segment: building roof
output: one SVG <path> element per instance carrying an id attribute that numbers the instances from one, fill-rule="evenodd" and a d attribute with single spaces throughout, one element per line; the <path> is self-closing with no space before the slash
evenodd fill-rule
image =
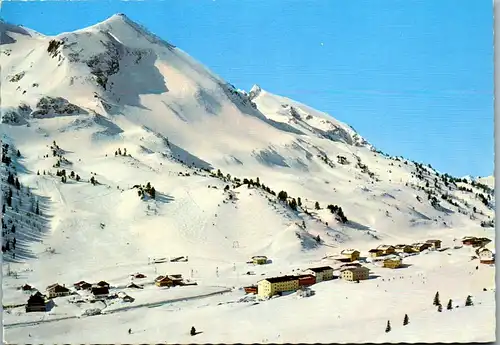
<path id="1" fill-rule="evenodd" d="M 381 246 L 380 244 L 377 248 L 377 249 L 386 250 L 390 248 L 395 248 L 391 245 L 387 245 L 383 244 Z"/>
<path id="2" fill-rule="evenodd" d="M 323 267 L 318 267 L 310 268 L 308 269 L 316 273 L 320 273 L 328 270 L 333 270 L 333 268 L 329 266 L 321 266 Z"/>
<path id="3" fill-rule="evenodd" d="M 345 249 L 341 251 L 341 254 L 349 255 L 355 253 L 353 252 L 358 252 L 359 254 L 359 251 L 355 249 Z"/>
<path id="4" fill-rule="evenodd" d="M 397 244 L 399 245 L 395 245 L 394 247 L 399 249 L 400 248 L 411 247 L 410 245 L 402 244 Z"/>
<path id="5" fill-rule="evenodd" d="M 256 256 L 252 256 L 252 259 L 267 259 L 267 256 L 262 255 L 258 255 Z"/>
<path id="6" fill-rule="evenodd" d="M 62 292 L 69 292 L 69 289 L 57 283 L 55 284 L 50 285 L 47 287 L 47 291 Z"/>
<path id="7" fill-rule="evenodd" d="M 434 239 L 430 239 L 425 242 L 427 243 L 432 243 L 443 242 L 440 240 Z"/>
<path id="8" fill-rule="evenodd" d="M 358 271 L 362 270 L 365 271 L 369 271 L 369 268 L 363 266 L 359 266 L 355 267 L 352 266 L 348 267 L 341 268 L 342 273 L 344 271 Z"/>
<path id="9" fill-rule="evenodd" d="M 95 295 L 106 294 L 110 293 L 108 287 L 95 286 L 91 288 L 91 293 Z"/>
<path id="10" fill-rule="evenodd" d="M 371 249 L 367 252 L 371 253 L 376 252 L 380 252 L 384 250 L 377 248 L 373 248 L 375 249 Z"/>
<path id="11" fill-rule="evenodd" d="M 315 278 L 313 275 L 309 274 L 301 274 L 296 276 L 298 279 L 302 279 Z"/>
<path id="12" fill-rule="evenodd" d="M 45 296 L 38 291 L 37 292 L 29 297 L 28 302 L 27 300 L 28 305 L 33 304 L 45 303 L 46 298 L 45 297 Z"/>
<path id="13" fill-rule="evenodd" d="M 274 277 L 262 279 L 271 283 L 287 282 L 290 281 L 298 280 L 298 278 L 297 276 L 285 275 L 286 276 Z"/>
<path id="14" fill-rule="evenodd" d="M 354 262 L 349 262 L 351 263 L 344 264 L 339 267 L 360 267 L 361 265 L 360 263 Z"/>
<path id="15" fill-rule="evenodd" d="M 483 247 L 478 250 L 480 252 L 487 251 L 491 251 L 487 248 Z"/>

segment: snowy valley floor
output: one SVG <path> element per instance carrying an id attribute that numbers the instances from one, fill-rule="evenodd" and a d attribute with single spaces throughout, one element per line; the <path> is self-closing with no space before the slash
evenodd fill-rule
<path id="1" fill-rule="evenodd" d="M 146 284 L 143 290 L 123 289 L 129 279 L 124 273 L 121 280 L 117 279 L 110 282 L 118 291 L 120 287 L 136 300 L 132 303 L 116 302 L 103 309 L 103 315 L 80 317 L 82 308 L 68 302 L 72 297 L 55 298 L 56 307 L 46 315 L 39 313 L 25 313 L 23 307 L 14 308 L 4 312 L 5 336 L 8 343 L 169 343 L 308 342 L 478 342 L 495 340 L 495 299 L 494 266 L 480 265 L 477 260 L 470 260 L 471 248 L 451 249 L 441 252 L 429 252 L 406 258 L 407 267 L 393 270 L 383 268 L 367 263 L 374 278 L 357 284 L 337 279 L 313 285 L 314 296 L 299 299 L 295 294 L 258 302 L 252 297 L 243 298 L 244 292 L 237 288 L 227 293 L 224 287 L 242 286 L 256 282 L 262 275 L 271 276 L 280 272 L 289 273 L 295 268 L 312 266 L 310 262 L 289 266 L 275 263 L 258 267 L 238 265 L 235 271 L 231 266 L 194 259 L 186 263 L 170 263 L 156 265 L 162 267 L 183 266 L 183 271 L 209 271 L 219 267 L 219 277 L 213 276 L 211 285 L 203 282 L 196 286 L 166 289 Z M 22 281 L 22 272 L 18 278 L 7 277 L 4 289 L 4 305 L 21 301 L 27 296 L 13 288 Z M 151 266 L 135 267 L 149 276 L 143 280 L 148 281 L 155 276 Z M 438 290 L 444 311 L 440 312 L 432 304 L 434 296 Z M 192 325 L 201 333 L 192 338 L 188 333 Z M 472 295 L 474 306 L 464 306 L 467 295 Z M 324 260 L 313 265 L 330 264 L 336 268 L 334 261 Z M 393 327 L 390 333 L 384 333 L 388 319 Z M 446 310 L 449 298 L 453 301 L 453 310 Z M 402 324 L 405 313 L 411 322 L 406 326 Z M 246 271 L 254 271 L 256 275 L 245 275 Z M 130 327 L 133 334 L 127 334 Z M 209 297 L 192 298 L 204 295 Z"/>

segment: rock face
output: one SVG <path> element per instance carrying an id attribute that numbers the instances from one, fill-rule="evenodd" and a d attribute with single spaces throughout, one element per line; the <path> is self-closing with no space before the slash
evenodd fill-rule
<path id="1" fill-rule="evenodd" d="M 87 111 L 69 102 L 65 99 L 61 97 L 55 97 L 45 96 L 40 99 L 36 106 L 37 110 L 36 110 L 31 113 L 31 117 L 36 118 L 47 118 L 54 117 L 60 115 L 69 115 L 84 114 L 88 114 Z"/>
<path id="2" fill-rule="evenodd" d="M 11 108 L 3 110 L 1 116 L 1 123 L 18 126 L 22 125 L 26 125 L 28 123 L 27 119 L 29 116 L 32 110 L 27 104 L 23 104 L 15 108 Z"/>

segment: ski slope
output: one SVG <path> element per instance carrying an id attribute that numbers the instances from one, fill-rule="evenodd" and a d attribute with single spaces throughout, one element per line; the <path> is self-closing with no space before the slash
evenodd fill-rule
<path id="1" fill-rule="evenodd" d="M 12 204 L 2 216 L 10 228 L 15 223 L 16 232 L 6 231 L 2 244 L 17 238 L 17 248 L 3 254 L 3 293 L 5 340 L 12 343 L 51 342 L 190 342 L 209 343 L 254 342 L 445 342 L 494 341 L 494 267 L 471 259 L 471 248 L 453 248 L 466 235 L 494 238 L 494 227 L 484 225 L 494 220 L 494 179 L 458 179 L 409 159 L 389 156 L 378 150 L 350 126 L 325 113 L 255 86 L 248 93 L 238 90 L 178 48 L 151 33 L 121 13 L 91 27 L 51 37 L 1 21 L 1 134 L 12 164 L 1 163 L 3 197 L 13 189 Z M 366 257 L 368 250 L 382 244 L 412 243 L 435 238 L 443 240 L 444 252 L 426 252 L 404 259 L 408 267 L 390 271 L 368 262 L 373 278 L 356 285 L 340 279 L 313 285 L 316 295 L 299 300 L 293 295 L 258 302 L 241 289 L 264 278 L 287 274 L 310 267 L 339 264 L 325 257 L 338 255 L 343 249 L 356 248 Z M 43 292 L 48 285 L 58 283 L 70 286 L 82 279 L 89 282 L 108 281 L 113 292 L 124 291 L 136 300 L 129 302 L 70 303 L 75 296 L 55 298 L 56 306 L 46 313 L 26 313 L 23 306 L 29 296 L 16 288 L 27 283 Z M 181 274 L 198 285 L 167 289 L 154 286 L 155 277 L 167 274 Z M 451 298 L 458 308 L 437 312 L 431 302 L 438 290 L 444 304 Z M 144 290 L 128 289 L 131 273 L 145 273 Z M 151 264 L 154 258 L 173 258 L 187 255 L 189 261 Z M 348 221 L 342 222 L 326 206 L 340 205 Z M 265 265 L 247 264 L 254 255 L 265 255 L 271 260 Z M 91 306 L 100 309 L 103 315 L 81 317 L 82 312 Z M 156 191 L 154 198 L 137 194 L 149 183 Z M 9 172 L 19 178 L 20 189 L 6 182 Z M 187 334 L 193 324 L 201 333 L 193 338 Z M 474 306 L 464 307 L 466 295 L 473 295 Z M 402 327 L 403 314 L 409 314 L 410 324 Z M 284 202 L 277 197 L 282 190 L 289 194 Z M 392 332 L 384 333 L 387 320 L 391 320 Z M 300 198 L 300 204 L 294 209 L 289 203 Z M 56 174 L 64 168 L 67 180 Z M 40 215 L 31 209 L 38 202 Z"/>

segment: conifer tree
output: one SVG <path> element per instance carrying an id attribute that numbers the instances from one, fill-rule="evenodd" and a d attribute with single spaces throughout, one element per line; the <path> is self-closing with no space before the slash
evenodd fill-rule
<path id="1" fill-rule="evenodd" d="M 473 306 L 473 303 L 471 297 L 473 296 L 468 295 L 465 303 L 465 306 Z"/>
<path id="2" fill-rule="evenodd" d="M 315 209 L 317 210 L 321 209 L 320 208 L 319 202 L 316 201 L 315 205 Z"/>
<path id="3" fill-rule="evenodd" d="M 437 311 L 440 312 L 442 312 L 442 305 L 440 304 L 439 303 Z"/>
<path id="4" fill-rule="evenodd" d="M 403 325 L 408 325 L 409 322 L 409 318 L 407 314 L 405 314 L 403 322 Z"/>
<path id="5" fill-rule="evenodd" d="M 391 327 L 390 322 L 388 319 L 387 324 L 385 331 L 387 333 L 391 331 Z"/>
<path id="6" fill-rule="evenodd" d="M 450 299 L 447 305 L 447 310 L 452 310 L 453 309 L 452 304 L 452 300 Z"/>
<path id="7" fill-rule="evenodd" d="M 433 303 L 433 305 L 437 306 L 440 305 L 439 292 L 436 292 Z"/>

